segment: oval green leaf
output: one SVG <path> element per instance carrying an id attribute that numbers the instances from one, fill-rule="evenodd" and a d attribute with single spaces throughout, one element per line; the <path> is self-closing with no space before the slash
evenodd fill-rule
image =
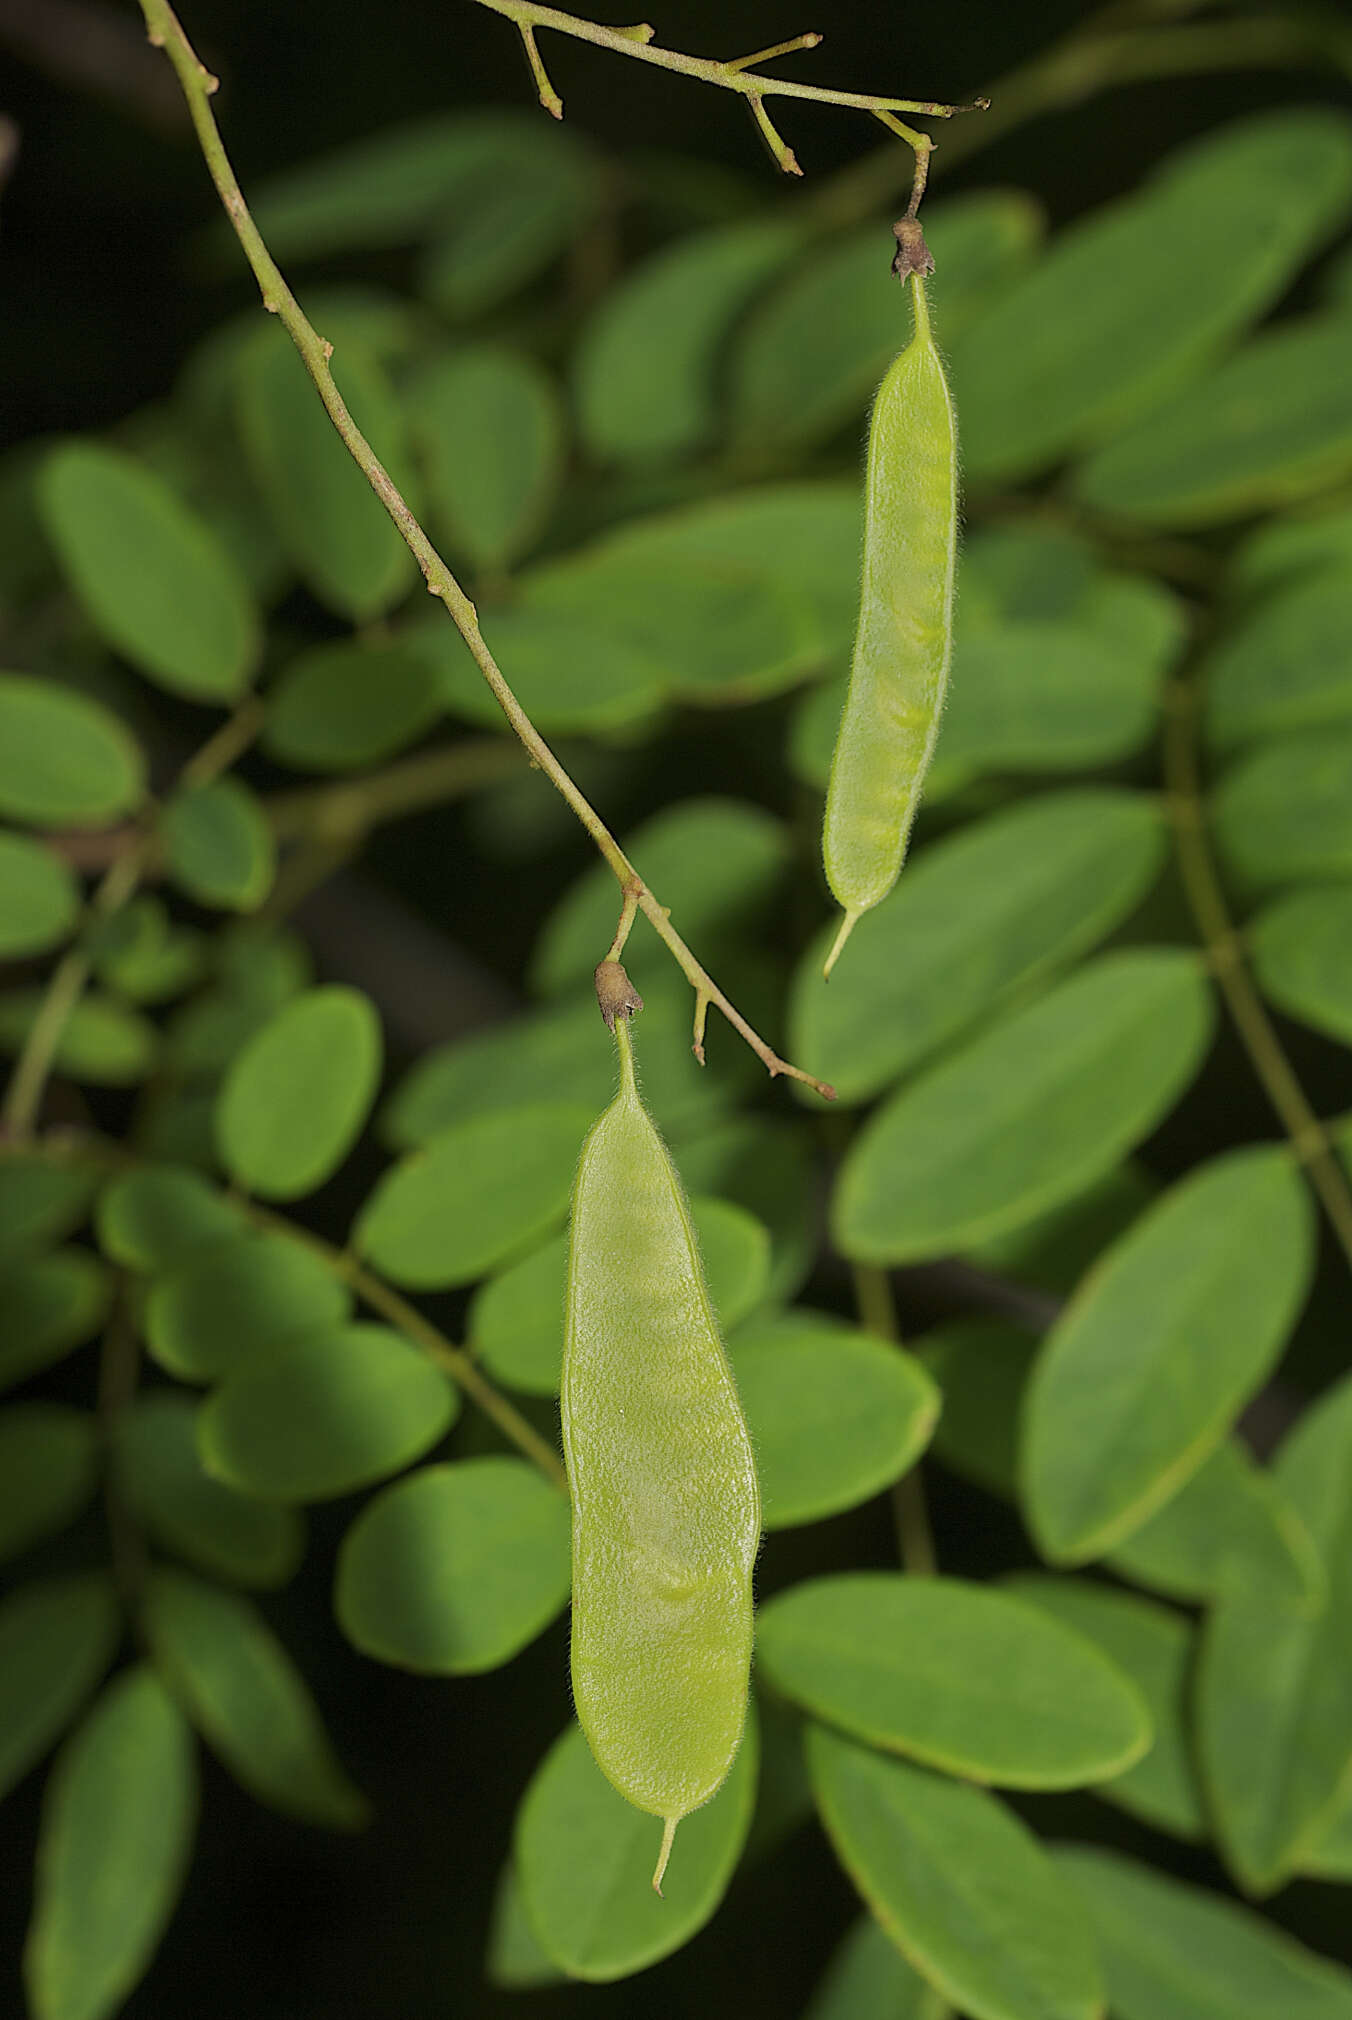
<path id="1" fill-rule="evenodd" d="M 423 735 L 441 716 L 440 684 L 426 656 L 401 641 L 389 643 L 350 639 L 313 647 L 288 663 L 269 690 L 267 719 L 262 738 L 263 749 L 278 761 L 301 770 L 345 772 L 384 762 Z"/>
<path id="2" fill-rule="evenodd" d="M 540 1241 L 565 1216 L 581 1141 L 593 1118 L 579 1107 L 555 1101 L 480 1116 L 440 1133 L 389 1171 L 376 1187 L 354 1224 L 353 1239 L 359 1251 L 398 1284 L 419 1289 L 445 1288 L 474 1281 Z"/>
<path id="3" fill-rule="evenodd" d="M 288 1815 L 336 1829 L 358 1829 L 368 1820 L 368 1803 L 338 1763 L 304 1679 L 251 1602 L 181 1572 L 158 1569 L 149 1579 L 143 1616 L 153 1659 L 213 1750 L 236 1779 L 260 1801 Z"/>
<path id="4" fill-rule="evenodd" d="M 682 1947 L 715 1913 L 727 1888 L 750 1827 L 757 1779 L 757 1736 L 754 1712 L 725 1784 L 708 1804 L 684 1818 L 659 1899 L 649 1882 L 661 1834 L 661 1821 L 631 1807 L 600 1773 L 579 1727 L 571 1725 L 546 1755 L 526 1791 L 517 1815 L 514 1854 L 526 1915 L 544 1951 L 568 1976 L 594 1982 L 609 1982 L 632 1975 Z"/>
<path id="5" fill-rule="evenodd" d="M 342 1323 L 351 1309 L 351 1294 L 340 1279 L 321 1259 L 287 1234 L 246 1234 L 212 1245 L 205 1253 L 193 1254 L 152 1286 L 145 1308 L 145 1338 L 151 1354 L 169 1373 L 191 1381 L 208 1381 L 227 1374 L 254 1353 L 278 1346 L 303 1332 Z"/>
<path id="6" fill-rule="evenodd" d="M 1188 1841 L 1201 1842 L 1209 1833 L 1192 1764 L 1189 1703 L 1194 1635 L 1190 1620 L 1172 1609 L 1108 1585 L 1067 1576 L 1023 1573 L 1005 1581 L 1004 1588 L 1023 1602 L 1038 1607 L 1096 1645 L 1134 1685 L 1148 1709 L 1154 1738 L 1148 1752 L 1134 1765 L 1094 1787 L 1096 1793 L 1153 1826 Z"/>
<path id="7" fill-rule="evenodd" d="M 1291 1016 L 1346 1045 L 1352 1045 L 1352 883 L 1294 891 L 1266 906 L 1248 926 L 1248 941 L 1254 973 L 1268 999 Z"/>
<path id="8" fill-rule="evenodd" d="M 25 836 L 0 832 L 0 960 L 21 959 L 48 952 L 70 936 L 80 915 L 81 900 L 79 885 L 67 864 L 40 842 Z"/>
<path id="9" fill-rule="evenodd" d="M 729 1337 L 728 1351 L 754 1447 L 761 1488 L 763 1526 L 769 1531 L 816 1521 L 866 1501 L 901 1477 L 926 1448 L 938 1415 L 939 1399 L 932 1383 L 913 1357 L 825 1314 L 801 1308 L 752 1320 Z"/>
<path id="10" fill-rule="evenodd" d="M 1256 1463 L 1240 1437 L 1220 1445 L 1164 1506 L 1110 1552 L 1105 1561 L 1118 1574 L 1172 1598 L 1199 1603 L 1219 1598 L 1231 1581 L 1263 1576 L 1304 1592 L 1312 1602 L 1321 1598 L 1327 1581 L 1312 1538 L 1269 1472 Z"/>
<path id="11" fill-rule="evenodd" d="M 386 1663 L 426 1674 L 469 1674 L 500 1667 L 535 1638 L 566 1604 L 570 1581 L 570 1519 L 567 1498 L 529 1465 L 514 1458 L 487 1456 L 422 1469 L 378 1494 L 349 1529 L 339 1555 L 334 1602 L 339 1623 L 356 1647 Z"/>
<path id="12" fill-rule="evenodd" d="M 6 1794 L 45 1755 L 106 1671 L 121 1635 L 120 1610 L 111 1580 L 103 1574 L 83 1574 L 21 1585 L 0 1601 L 0 1795 Z"/>
<path id="13" fill-rule="evenodd" d="M 1226 773 L 1211 800 L 1216 839 L 1225 861 L 1243 882 L 1258 889 L 1294 881 L 1352 879 L 1352 731 L 1352 727 L 1277 739 L 1240 761 Z"/>
<path id="14" fill-rule="evenodd" d="M 259 617 L 246 581 L 207 523 L 155 473 L 123 452 L 90 442 L 73 442 L 56 449 L 45 462 L 36 487 L 40 511 L 67 575 L 101 637 L 161 687 L 197 701 L 228 703 L 241 696 L 262 650 Z"/>
<path id="15" fill-rule="evenodd" d="M 813 1994 L 802 2020 L 948 2020 L 952 2009 L 912 1967 L 871 1913 L 859 1917 L 839 1944 Z"/>
<path id="16" fill-rule="evenodd" d="M 1000 1021 L 907 1085 L 869 1120 L 846 1155 L 832 1206 L 837 1245 L 853 1261 L 893 1264 L 948 1254 L 1002 1231 L 1071 1196 L 1111 1167 L 1162 1118 L 1194 1076 L 1209 1041 L 1214 1013 L 1208 985 L 1193 956 L 1174 949 L 1138 949 L 1099 957 L 1039 1000 Z"/>
<path id="17" fill-rule="evenodd" d="M 147 1018 L 110 996 L 88 991 L 71 1009 L 54 1052 L 54 1069 L 77 1081 L 91 1085 L 130 1086 L 143 1080 L 153 1071 L 159 1048 L 159 1030 Z M 41 988 L 16 990 L 0 996 L 0 1049 L 15 1054 L 22 1049 L 47 998 Z"/>
<path id="18" fill-rule="evenodd" d="M 43 827 L 100 827 L 136 810 L 145 791 L 145 761 L 139 745 L 117 717 L 99 703 L 51 679 L 19 673 L 0 673 L 0 816 Z"/>
<path id="19" fill-rule="evenodd" d="M 200 1410 L 198 1447 L 211 1474 L 243 1492 L 283 1502 L 317 1501 L 344 1494 L 397 1472 L 438 1442 L 458 1414 L 458 1398 L 446 1376 L 398 1333 L 382 1326 L 363 1324 L 319 1333 L 294 1342 L 228 1376 Z"/>
<path id="20" fill-rule="evenodd" d="M 117 1418 L 114 1447 L 119 1490 L 154 1542 L 206 1573 L 245 1587 L 271 1590 L 288 1582 L 300 1564 L 305 1544 L 304 1527 L 294 1511 L 257 1499 L 207 1475 L 197 1451 L 198 1408 L 192 1399 L 165 1389 L 140 1394 Z"/>
<path id="21" fill-rule="evenodd" d="M 216 1111 L 217 1137 L 224 1166 L 241 1186 L 269 1200 L 292 1200 L 318 1189 L 341 1165 L 362 1130 L 376 1092 L 383 1060 L 379 1016 L 369 999 L 355 988 L 331 984 L 293 997 L 235 1058 L 222 1086 Z"/>
<path id="22" fill-rule="evenodd" d="M 275 872 L 275 847 L 270 827 L 257 797 L 239 779 L 225 778 L 179 791 L 166 805 L 159 824 L 168 873 L 185 893 L 203 905 L 241 911 L 255 911 L 270 890 Z"/>
<path id="23" fill-rule="evenodd" d="M 878 1921 L 918 1971 L 971 2020 L 1102 2020 L 1103 2006 L 1097 1964 L 1081 1911 L 1072 1901 L 1036 1838 L 1000 1800 L 986 1791 L 877 1754 L 817 1725 L 808 1734 L 808 1760 L 818 1807 L 833 1848 Z"/>
<path id="24" fill-rule="evenodd" d="M 1084 1563 L 1120 1542 L 1168 1500 L 1216 1447 L 1279 1357 L 1309 1289 L 1314 1255 L 1314 1220 L 1307 1193 L 1285 1149 L 1260 1146 L 1216 1158 L 1167 1191 L 1108 1252 L 1054 1328 L 1031 1378 L 1024 1412 L 1021 1469 L 1027 1515 L 1040 1549 L 1054 1563 Z"/>
<path id="25" fill-rule="evenodd" d="M 68 1527 L 92 1498 L 98 1480 L 100 1456 L 97 1424 L 92 1414 L 55 1403 L 33 1402 L 13 1405 L 0 1412 L 0 1561 L 12 1557 Z"/>
<path id="26" fill-rule="evenodd" d="M 515 695 L 534 723 L 545 732 L 599 733 L 626 728 L 651 716 L 661 703 L 666 682 L 663 667 L 632 641 L 601 624 L 554 610 L 520 605 L 481 613 L 485 639 Z M 495 730 L 506 730 L 504 718 L 464 640 L 448 620 L 421 625 L 407 636 L 437 673 L 443 707 L 453 715 Z"/>
<path id="27" fill-rule="evenodd" d="M 974 1780 L 1024 1788 L 1073 1788 L 1123 1771 L 1148 1751 L 1152 1731 L 1140 1692 L 1092 1642 L 1000 1591 L 948 1578 L 918 1578 L 883 1572 L 851 1572 L 815 1579 L 782 1592 L 759 1609 L 756 1658 L 774 1687 L 808 1712 L 869 1743 Z"/>
<path id="28" fill-rule="evenodd" d="M 417 380 L 408 400 L 413 434 L 422 455 L 433 524 L 452 550 L 468 557 L 478 570 L 501 571 L 527 549 L 551 509 L 561 477 L 565 446 L 564 420 L 554 381 L 533 359 L 500 346 L 469 346 L 441 358 Z"/>
<path id="29" fill-rule="evenodd" d="M 849 987 L 839 989 L 822 982 L 821 969 L 834 927 L 818 936 L 797 969 L 792 1000 L 789 1053 L 795 1062 L 834 1085 L 844 1103 L 864 1100 L 997 1008 L 1033 980 L 1085 952 L 1114 929 L 1140 900 L 1158 872 L 1166 846 L 1161 813 L 1147 796 L 1111 787 L 1089 787 L 1033 797 L 921 849 L 892 894 L 859 922 L 852 936 Z"/>
<path id="30" fill-rule="evenodd" d="M 1276 589 L 1232 627 L 1209 657 L 1205 669 L 1206 731 L 1213 744 L 1222 750 L 1288 733 L 1352 724 L 1352 668 L 1345 648 L 1352 629 L 1352 582 L 1345 573 L 1329 570 L 1297 575 Z"/>
<path id="31" fill-rule="evenodd" d="M 0 1278 L 0 1392 L 52 1365 L 98 1330 L 107 1309 L 111 1287 L 107 1271 L 85 1249 L 71 1248 L 11 1265 Z"/>
<path id="32" fill-rule="evenodd" d="M 1069 1846 L 1055 1852 L 1055 1863 L 1086 1910 L 1103 1958 L 1113 2014 L 1123 2020 L 1297 2020 L 1352 2020 L 1352 1975 L 1240 1904 L 1097 1846 Z"/>
<path id="33" fill-rule="evenodd" d="M 38 1847 L 34 1909 L 23 1959 L 32 2020 L 110 2020 L 144 1973 L 177 1903 L 190 1858 L 198 1808 L 197 1761 L 191 1733 L 178 1708 L 149 1669 L 140 1664 L 115 1678 L 61 1752 L 45 1795 Z"/>
<path id="34" fill-rule="evenodd" d="M 163 1272 L 178 1266 L 197 1249 L 242 1234 L 246 1228 L 242 1208 L 190 1167 L 167 1165 L 143 1165 L 112 1180 L 99 1195 L 95 1218 L 100 1245 L 111 1261 L 141 1272 Z"/>

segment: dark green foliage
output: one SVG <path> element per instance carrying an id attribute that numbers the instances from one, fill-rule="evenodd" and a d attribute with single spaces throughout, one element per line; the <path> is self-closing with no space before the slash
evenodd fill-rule
<path id="1" fill-rule="evenodd" d="M 1287 1883 L 1352 1881 L 1352 1423 L 1344 1315 L 1352 1223 L 1352 508 L 1349 257 L 1310 271 L 1352 214 L 1352 126 L 1315 103 L 1221 126 L 1056 233 L 1029 192 L 976 185 L 926 198 L 936 330 L 952 366 L 967 491 L 951 694 L 910 864 L 823 984 L 827 908 L 816 843 L 859 586 L 859 442 L 873 385 L 910 332 L 909 298 L 889 275 L 891 212 L 840 183 L 796 209 L 697 181 L 687 162 L 608 163 L 580 129 L 515 110 L 414 122 L 259 186 L 256 219 L 281 264 L 325 269 L 302 293 L 354 418 L 473 596 L 489 651 L 710 977 L 786 1059 L 836 1085 L 838 1105 L 776 1077 L 696 992 L 643 914 L 622 951 L 641 995 L 642 1090 L 681 1174 L 758 1461 L 765 1532 L 754 1718 L 726 1785 L 682 1824 L 660 1902 L 648 1886 L 661 1828 L 608 1785 L 574 1724 L 533 1762 L 518 1739 L 563 1728 L 571 1527 L 556 1445 L 569 1198 L 581 1141 L 615 1086 L 591 977 L 614 937 L 623 891 L 515 748 L 479 666 L 341 443 L 284 331 L 250 310 L 207 334 L 161 401 L 103 439 L 30 444 L 0 474 L 0 1051 L 17 1058 L 0 1162 L 0 1790 L 46 1759 L 26 1980 L 31 2020 L 112 2020 L 147 1969 L 179 1895 L 197 1822 L 196 1732 L 246 1792 L 300 1824 L 359 1830 L 370 1807 L 340 1759 L 396 1760 L 406 1735 L 384 1707 L 434 1703 L 446 1747 L 491 1758 L 489 1824 L 446 1812 L 436 1885 L 495 1902 L 481 1970 L 522 2005 L 565 1978 L 579 2015 L 643 2008 L 648 1990 L 589 1990 L 660 1964 L 734 1900 L 697 1963 L 709 2011 L 740 2011 L 742 1971 L 796 1916 L 788 1876 L 822 1834 L 864 1904 L 801 2010 L 825 2020 L 1352 2020 L 1352 1973 L 1314 1953 L 1336 1927 Z M 430 965 L 367 935 L 371 885 L 340 880 L 311 914 L 307 894 L 401 819 L 369 863 L 457 947 Z M 466 1011 L 458 978 L 479 964 L 517 997 L 513 1015 Z M 439 2009 L 479 2013 L 478 1959 L 460 1952 Z"/>

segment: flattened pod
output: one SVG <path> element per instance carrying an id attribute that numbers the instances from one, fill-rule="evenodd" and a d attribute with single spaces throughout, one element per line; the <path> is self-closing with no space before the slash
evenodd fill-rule
<path id="1" fill-rule="evenodd" d="M 562 1424 L 573 1511 L 572 1681 L 578 1717 L 600 1768 L 624 1798 L 665 1823 L 654 1884 L 658 1891 L 678 1820 L 713 1797 L 730 1769 L 745 1723 L 752 1640 L 752 1570 L 760 1529 L 759 1493 L 750 1442 L 708 1294 L 680 1180 L 637 1091 L 628 1017 L 615 1021 L 621 1076 L 619 1092 L 584 1144 L 573 1199 L 562 1390 Z"/>
<path id="2" fill-rule="evenodd" d="M 922 274 L 911 272 L 916 334 L 882 379 L 871 416 L 866 484 L 866 523 L 860 611 L 849 686 L 831 767 L 822 848 L 828 884 L 846 913 L 824 969 L 828 975 L 858 917 L 888 895 L 899 873 L 925 775 L 938 734 L 950 660 L 957 515 L 956 428 L 952 402 L 932 336 Z"/>

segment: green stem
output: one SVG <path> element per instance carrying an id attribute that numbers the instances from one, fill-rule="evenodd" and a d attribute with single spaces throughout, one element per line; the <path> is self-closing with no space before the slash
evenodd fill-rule
<path id="1" fill-rule="evenodd" d="M 937 1572 L 937 1557 L 919 1460 L 892 1488 L 892 1501 L 902 1562 L 909 1575 L 932 1576 Z M 885 1270 L 861 1264 L 851 1265 L 857 1311 L 865 1329 L 899 1347 L 901 1338 L 890 1277 Z"/>
<path id="2" fill-rule="evenodd" d="M 278 840 L 341 840 L 359 844 L 372 826 L 413 812 L 448 804 L 477 790 L 521 773 L 523 756 L 517 743 L 499 736 L 469 739 L 416 755 L 360 778 L 269 795 L 263 805 Z"/>
<path id="3" fill-rule="evenodd" d="M 167 0 L 140 0 L 152 43 L 164 47 L 182 86 L 205 162 L 259 285 L 265 308 L 278 316 L 292 338 L 338 434 L 371 485 L 418 562 L 431 593 L 446 605 L 491 692 L 534 765 L 546 775 L 584 828 L 624 891 L 636 890 L 638 904 L 697 993 L 712 1003 L 758 1056 L 772 1077 L 783 1075 L 797 1079 L 831 1100 L 834 1090 L 781 1058 L 751 1027 L 702 968 L 671 923 L 667 912 L 636 872 L 616 840 L 529 719 L 502 674 L 479 629 L 475 607 L 428 538 L 389 475 L 351 417 L 328 367 L 331 348 L 308 322 L 256 230 L 208 105 L 218 83 L 199 61 Z M 575 26 L 567 16 L 555 17 L 551 9 L 515 8 L 515 0 L 503 0 L 497 9 L 535 25 Z M 587 38 L 630 54 L 640 47 L 615 30 L 598 30 Z"/>
<path id="4" fill-rule="evenodd" d="M 1182 884 L 1213 972 L 1250 1063 L 1282 1125 L 1348 1261 L 1352 1265 L 1352 1189 L 1325 1127 L 1314 1111 L 1286 1055 L 1264 1002 L 1245 965 L 1242 941 L 1231 918 L 1207 836 L 1197 746 L 1198 693 L 1192 680 L 1179 680 L 1168 690 L 1163 742 L 1164 773 Z"/>

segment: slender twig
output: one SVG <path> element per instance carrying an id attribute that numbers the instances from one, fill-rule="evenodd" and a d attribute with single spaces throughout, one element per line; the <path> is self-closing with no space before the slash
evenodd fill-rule
<path id="1" fill-rule="evenodd" d="M 81 936 L 54 969 L 16 1062 L 0 1113 L 0 1130 L 20 1139 L 31 1135 L 64 1032 L 92 974 L 97 931 L 132 898 L 154 858 L 157 841 L 145 827 L 123 830 L 119 849 L 90 900 Z M 256 736 L 263 720 L 262 704 L 249 696 L 184 765 L 178 782 L 188 785 L 205 785 L 229 767 Z"/>
<path id="2" fill-rule="evenodd" d="M 625 891 L 635 890 L 638 904 L 698 994 L 703 993 L 758 1056 L 771 1074 L 795 1078 L 831 1100 L 834 1090 L 780 1057 L 751 1027 L 705 971 L 671 923 L 667 913 L 517 701 L 479 629 L 475 607 L 435 548 L 350 414 L 328 367 L 332 348 L 310 325 L 256 230 L 208 105 L 217 83 L 199 61 L 167 0 L 140 0 L 152 42 L 164 47 L 183 89 L 206 164 L 259 285 L 265 308 L 279 317 L 294 342 L 339 435 L 371 485 L 418 562 L 430 592 L 445 604 L 505 717 L 532 760 L 560 793 Z M 607 45 L 629 50 L 632 44 L 618 31 L 607 30 Z M 536 10 L 535 20 L 547 19 L 550 10 Z"/>
<path id="3" fill-rule="evenodd" d="M 615 28 L 585 20 L 530 0 L 478 0 L 480 4 L 514 22 L 521 35 L 546 108 L 560 117 L 563 105 L 544 74 L 535 45 L 535 30 L 544 28 L 744 96 L 774 155 L 785 173 L 801 174 L 795 155 L 776 130 L 764 109 L 763 98 L 771 95 L 862 111 L 876 117 L 906 112 L 947 119 L 961 112 L 988 109 L 984 98 L 966 105 L 847 91 L 762 76 L 752 66 L 792 52 L 817 47 L 823 38 L 811 31 L 741 58 L 722 60 L 697 57 L 661 47 L 652 40 L 653 30 L 644 22 L 638 31 Z M 927 149 L 932 144 L 927 136 L 889 117 L 885 123 L 914 149 Z"/>
<path id="4" fill-rule="evenodd" d="M 453 801 L 521 772 L 524 763 L 518 744 L 500 736 L 472 738 L 418 754 L 361 777 L 268 795 L 263 807 L 277 840 L 346 841 L 359 845 L 369 829 L 382 822 Z"/>
<path id="5" fill-rule="evenodd" d="M 931 1577 L 937 1570 L 937 1557 L 919 1460 L 892 1487 L 892 1500 L 902 1562 L 908 1574 Z M 884 1269 L 858 1264 L 850 1266 L 860 1320 L 871 1333 L 898 1346 L 902 1343 L 890 1278 Z"/>
<path id="6" fill-rule="evenodd" d="M 1327 1126 L 1317 1117 L 1284 1050 L 1263 1001 L 1245 966 L 1243 943 L 1233 924 L 1207 836 L 1197 749 L 1198 695 L 1193 681 L 1181 678 L 1168 689 L 1163 741 L 1164 771 L 1181 880 L 1214 974 L 1251 1065 L 1279 1119 L 1348 1260 L 1352 1265 L 1352 1189 L 1331 1142 Z"/>

